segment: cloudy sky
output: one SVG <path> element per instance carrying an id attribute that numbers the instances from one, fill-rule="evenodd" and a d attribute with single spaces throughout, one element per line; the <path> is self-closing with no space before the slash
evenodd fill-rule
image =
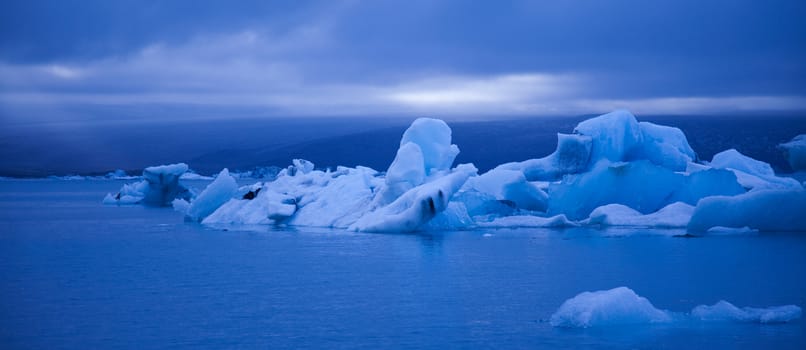
<path id="1" fill-rule="evenodd" d="M 806 1 L 685 1 L 265 1 L 205 1 L 93 0 L 71 1 L 8 0 L 0 2 L 0 119 L 11 120 L 80 116 L 92 119 L 114 118 L 129 114 L 145 118 L 211 113 L 224 118 L 242 114 L 288 116 L 432 115 L 453 117 L 587 114 L 622 108 L 645 114 L 685 114 L 755 112 L 800 112 L 806 108 Z"/>

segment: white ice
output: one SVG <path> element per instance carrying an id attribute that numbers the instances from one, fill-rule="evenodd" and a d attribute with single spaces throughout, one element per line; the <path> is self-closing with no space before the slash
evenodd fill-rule
<path id="1" fill-rule="evenodd" d="M 746 188 L 754 190 L 767 189 L 785 189 L 798 190 L 804 188 L 797 180 L 785 177 L 778 177 L 769 164 L 749 157 L 741 153 L 734 149 L 729 149 L 715 155 L 709 165 L 714 168 L 731 170 L 735 173 L 740 184 Z"/>
<path id="2" fill-rule="evenodd" d="M 625 287 L 618 287 L 613 289 L 591 292 L 583 292 L 572 298 L 565 301 L 551 317 L 550 322 L 552 326 L 557 327 L 582 328 L 627 325 L 642 325 L 675 322 L 703 321 L 707 322 L 726 321 L 760 323 L 779 323 L 792 321 L 801 317 L 801 307 L 794 305 L 789 305 L 760 308 L 747 307 L 739 308 L 725 301 L 720 301 L 712 306 L 702 305 L 694 307 L 690 313 L 679 313 L 658 309 L 647 299 L 636 294 L 632 289 Z"/>
<path id="3" fill-rule="evenodd" d="M 215 180 L 206 187 L 190 204 L 186 212 L 186 217 L 194 221 L 201 221 L 212 213 L 222 205 L 233 197 L 238 190 L 238 186 L 234 178 L 229 174 L 228 169 L 224 168 L 216 177 Z M 180 209 L 175 207 L 178 211 Z"/>
<path id="4" fill-rule="evenodd" d="M 444 121 L 427 118 L 416 119 L 402 135 L 398 149 L 385 173 L 364 167 L 319 170 L 309 161 L 295 158 L 290 166 L 268 176 L 269 180 L 238 189 L 232 176 L 223 171 L 210 186 L 196 198 L 177 181 L 199 177 L 189 174 L 187 165 L 181 164 L 147 168 L 141 182 L 123 186 L 117 195 L 108 194 L 103 203 L 114 204 L 138 203 L 161 206 L 172 202 L 191 219 L 210 224 L 276 224 L 340 228 L 362 231 L 403 232 L 422 230 L 448 230 L 478 227 L 534 227 L 588 225 L 607 227 L 687 228 L 689 232 L 717 234 L 740 229 L 806 231 L 806 201 L 802 184 L 791 178 L 777 176 L 769 164 L 750 158 L 732 149 L 716 154 L 710 162 L 701 162 L 680 129 L 637 120 L 630 112 L 621 110 L 579 122 L 573 134 L 557 134 L 557 150 L 545 157 L 503 164 L 481 175 L 472 164 L 452 165 L 460 150 L 452 141 L 452 131 Z M 804 136 L 783 145 L 790 157 L 797 157 Z"/>
<path id="5" fill-rule="evenodd" d="M 490 222 L 479 222 L 477 227 L 490 228 L 547 228 L 551 227 L 555 228 L 564 227 L 571 227 L 578 226 L 578 224 L 567 219 L 564 215 L 560 214 L 552 217 L 545 217 L 525 215 L 521 215 L 509 216 L 497 218 Z"/>
<path id="6" fill-rule="evenodd" d="M 168 206 L 175 198 L 190 198 L 191 194 L 186 188 L 179 183 L 180 176 L 188 171 L 188 166 L 182 163 L 149 167 L 143 171 L 143 176 L 144 180 L 133 184 L 125 184 L 116 195 L 108 194 L 104 200 L 104 204 L 138 204 L 140 203 L 153 206 Z"/>
<path id="7" fill-rule="evenodd" d="M 746 307 L 740 308 L 726 301 L 722 300 L 713 305 L 699 305 L 692 310 L 691 315 L 694 318 L 703 321 L 731 321 L 761 323 L 779 323 L 788 322 L 800 318 L 802 313 L 801 308 L 795 305 L 790 305 L 761 308 Z"/>
<path id="8" fill-rule="evenodd" d="M 636 294 L 633 290 L 626 287 L 619 287 L 609 290 L 590 292 L 583 292 L 572 298 L 565 301 L 555 313 L 550 318 L 551 325 L 556 327 L 586 328 L 591 327 L 633 324 L 642 324 L 670 322 L 672 318 L 668 312 L 655 308 L 649 300 Z"/>

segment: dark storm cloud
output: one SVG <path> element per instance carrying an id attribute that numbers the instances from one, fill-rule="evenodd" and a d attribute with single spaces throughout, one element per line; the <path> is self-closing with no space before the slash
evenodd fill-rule
<path id="1" fill-rule="evenodd" d="M 85 104 L 204 104 L 248 106 L 290 114 L 432 113 L 439 114 L 545 114 L 594 112 L 612 108 L 629 108 L 642 112 L 713 112 L 743 110 L 801 110 L 806 108 L 806 24 L 806 4 L 802 1 L 512 1 L 372 1 L 362 2 L 238 1 L 6 1 L 0 4 L 0 105 L 0 112 L 18 104 L 80 105 Z"/>

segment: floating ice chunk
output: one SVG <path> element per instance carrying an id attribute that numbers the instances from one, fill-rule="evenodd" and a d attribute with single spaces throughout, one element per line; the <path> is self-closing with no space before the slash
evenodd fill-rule
<path id="1" fill-rule="evenodd" d="M 592 145 L 590 161 L 591 166 L 600 160 L 605 159 L 616 162 L 626 160 L 629 153 L 635 147 L 643 142 L 643 136 L 639 124 L 633 115 L 629 111 L 623 110 L 619 110 L 580 122 L 574 130 L 575 133 L 592 137 Z"/>
<path id="2" fill-rule="evenodd" d="M 538 159 L 532 159 L 521 162 L 516 162 L 499 165 L 496 169 L 509 170 L 517 170 L 522 172 L 528 181 L 553 180 L 558 178 L 566 174 L 572 174 L 581 172 L 587 169 L 590 158 L 592 141 L 591 137 L 582 135 L 558 134 L 557 135 L 558 140 L 557 147 L 554 153 L 546 157 Z"/>
<path id="3" fill-rule="evenodd" d="M 619 204 L 610 204 L 596 208 L 585 223 L 591 225 L 614 226 L 646 227 L 657 228 L 685 228 L 690 220 L 694 210 L 694 206 L 681 202 L 675 202 L 653 213 L 645 215 L 629 207 Z"/>
<path id="4" fill-rule="evenodd" d="M 232 198 L 238 190 L 238 186 L 234 178 L 229 175 L 228 169 L 224 168 L 217 176 L 214 181 L 207 186 L 197 197 L 190 202 L 186 215 L 190 219 L 196 221 L 201 221 L 206 217 L 213 213 L 217 209 Z"/>
<path id="5" fill-rule="evenodd" d="M 463 164 L 454 169 L 451 173 L 414 188 L 405 193 L 396 200 L 388 205 L 377 209 L 363 216 L 354 224 L 350 226 L 350 230 L 372 232 L 409 232 L 417 230 L 447 207 L 450 199 L 464 184 L 470 176 L 476 173 L 477 169 L 469 164 Z"/>
<path id="6" fill-rule="evenodd" d="M 482 222 L 477 224 L 478 227 L 491 228 L 548 228 L 571 227 L 578 226 L 578 224 L 567 219 L 565 215 L 560 214 L 550 217 L 531 216 L 525 215 L 510 216 L 497 218 L 490 222 Z"/>
<path id="7" fill-rule="evenodd" d="M 640 122 L 639 125 L 642 135 L 643 142 L 636 151 L 634 157 L 650 160 L 653 163 L 675 171 L 681 171 L 685 170 L 688 163 L 696 159 L 696 154 L 690 146 L 684 133 L 678 128 L 654 124 L 649 122 Z"/>
<path id="8" fill-rule="evenodd" d="M 603 161 L 597 164 L 591 171 L 581 174 L 567 176 L 560 184 L 552 184 L 549 188 L 548 214 L 552 215 L 564 214 L 573 220 L 584 220 L 597 207 L 608 204 L 622 204 L 634 209 L 641 213 L 647 214 L 655 212 L 667 205 L 678 201 L 693 205 L 701 198 L 714 195 L 736 195 L 745 191 L 737 182 L 734 175 L 727 170 L 711 170 L 694 173 L 690 175 L 679 174 L 645 160 L 626 163 L 621 162 L 612 164 Z"/>
<path id="9" fill-rule="evenodd" d="M 188 200 L 178 198 L 173 201 L 172 202 L 172 206 L 174 210 L 183 214 L 187 213 L 190 207 L 190 204 Z"/>
<path id="10" fill-rule="evenodd" d="M 704 232 L 713 227 L 717 226 L 737 228 L 747 227 L 762 231 L 806 231 L 806 190 L 789 191 L 785 190 L 759 190 L 732 197 L 722 196 L 715 196 L 702 199 L 697 205 L 691 220 L 688 226 L 688 230 L 694 232 Z"/>
<path id="11" fill-rule="evenodd" d="M 550 318 L 551 325 L 555 327 L 569 327 L 582 328 L 630 324 L 640 324 L 669 322 L 673 319 L 668 312 L 656 308 L 645 298 L 638 295 L 632 290 L 626 287 L 619 287 L 609 290 L 590 292 L 583 292 L 571 299 L 565 301 L 555 313 Z"/>
<path id="12" fill-rule="evenodd" d="M 806 170 L 806 134 L 802 134 L 795 137 L 788 142 L 778 145 L 784 152 L 788 162 L 793 170 L 798 171 Z"/>
<path id="13" fill-rule="evenodd" d="M 763 308 L 755 308 L 749 307 L 739 308 L 726 301 L 720 301 L 713 306 L 700 305 L 693 308 L 690 314 L 675 313 L 655 308 L 649 300 L 638 295 L 632 290 L 626 287 L 620 287 L 609 290 L 590 292 L 583 292 L 573 298 L 566 300 L 550 318 L 551 325 L 555 327 L 565 327 L 582 328 L 612 326 L 630 324 L 647 324 L 694 320 L 701 321 L 728 321 L 770 323 L 780 323 L 792 321 L 801 317 L 802 311 L 800 307 L 795 305 L 778 306 Z"/>
<path id="14" fill-rule="evenodd" d="M 424 166 L 426 171 L 426 175 L 430 175 L 434 170 L 438 171 L 449 170 L 459 152 L 457 145 L 451 144 L 451 135 L 452 131 L 444 121 L 438 119 L 424 118 L 417 118 L 404 133 L 399 144 L 403 146 L 407 143 L 411 142 L 417 145 L 421 150 L 424 160 Z"/>
<path id="15" fill-rule="evenodd" d="M 732 321 L 745 322 L 768 323 L 780 323 L 792 321 L 801 317 L 802 311 L 800 307 L 793 305 L 778 306 L 763 308 L 755 308 L 749 307 L 739 308 L 726 301 L 722 300 L 711 306 L 703 305 L 699 305 L 692 310 L 691 315 L 693 318 L 704 321 Z"/>
<path id="16" fill-rule="evenodd" d="M 534 211 L 545 211 L 548 198 L 547 194 L 535 185 L 527 181 L 523 173 L 515 170 L 494 169 L 484 174 L 469 179 L 465 187 L 469 190 L 473 190 L 490 195 L 500 201 L 508 201 L 514 203 L 517 208 Z"/>
<path id="17" fill-rule="evenodd" d="M 146 168 L 143 173 L 144 180 L 133 184 L 124 184 L 121 189 L 116 195 L 108 194 L 104 200 L 104 204 L 143 204 L 155 206 L 169 206 L 174 199 L 179 198 L 187 199 L 191 197 L 191 193 L 183 186 L 179 182 L 179 177 L 188 170 L 187 164 L 181 163 L 177 164 L 165 165 Z"/>

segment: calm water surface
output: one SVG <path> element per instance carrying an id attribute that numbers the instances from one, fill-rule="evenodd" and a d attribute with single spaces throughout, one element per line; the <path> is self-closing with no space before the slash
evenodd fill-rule
<path id="1" fill-rule="evenodd" d="M 103 195 L 117 190 L 123 182 L 101 181 L 0 181 L 0 348 L 326 348 L 801 348 L 806 347 L 806 323 L 801 319 L 789 324 L 769 325 L 726 323 L 609 327 L 585 330 L 552 328 L 546 321 L 563 301 L 583 291 L 628 286 L 663 310 L 682 311 L 724 299 L 739 306 L 806 305 L 806 236 L 786 233 L 727 237 L 673 238 L 640 231 L 629 237 L 614 237 L 596 229 L 544 230 L 527 229 L 409 234 L 362 234 L 320 229 L 282 229 L 263 227 L 223 230 L 183 222 L 181 215 L 170 209 L 101 206 Z"/>

